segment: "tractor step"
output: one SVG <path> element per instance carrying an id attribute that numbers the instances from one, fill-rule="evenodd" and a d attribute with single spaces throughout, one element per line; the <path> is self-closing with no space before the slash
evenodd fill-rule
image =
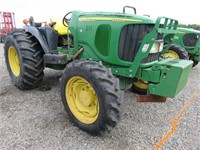
<path id="1" fill-rule="evenodd" d="M 44 62 L 45 64 L 49 64 L 62 65 L 67 64 L 68 60 L 67 58 L 67 54 L 45 54 L 43 58 L 44 58 Z"/>

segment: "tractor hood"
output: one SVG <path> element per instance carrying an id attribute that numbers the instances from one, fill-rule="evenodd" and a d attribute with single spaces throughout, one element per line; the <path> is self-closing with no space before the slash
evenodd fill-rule
<path id="1" fill-rule="evenodd" d="M 192 28 L 186 28 L 178 27 L 177 29 L 178 33 L 186 34 L 189 33 L 193 33 L 200 34 L 200 31 L 196 30 Z"/>
<path id="2" fill-rule="evenodd" d="M 156 23 L 156 19 L 155 21 L 154 19 L 143 16 L 139 16 L 139 15 L 123 13 L 115 12 L 84 12 L 76 11 L 76 13 L 77 13 L 79 17 L 79 21 L 105 21 L 103 20 L 107 21 L 120 22 L 132 22 L 137 23 L 150 24 L 154 24 Z"/>
<path id="3" fill-rule="evenodd" d="M 200 31 L 190 28 L 179 28 L 181 27 L 177 28 L 177 33 L 175 37 L 174 43 L 176 43 L 182 45 L 183 45 L 184 48 L 188 50 L 192 50 L 194 52 L 192 53 L 199 51 L 200 47 Z"/>

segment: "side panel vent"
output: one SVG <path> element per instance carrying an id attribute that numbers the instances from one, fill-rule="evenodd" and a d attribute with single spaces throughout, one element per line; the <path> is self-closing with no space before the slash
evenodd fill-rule
<path id="1" fill-rule="evenodd" d="M 97 30 L 95 38 L 95 44 L 97 49 L 102 55 L 107 56 L 108 54 L 108 49 L 110 37 L 111 28 L 110 25 L 100 25 Z"/>

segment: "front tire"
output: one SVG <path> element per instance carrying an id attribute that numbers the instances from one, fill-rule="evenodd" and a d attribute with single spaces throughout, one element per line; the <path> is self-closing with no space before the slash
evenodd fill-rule
<path id="1" fill-rule="evenodd" d="M 116 126 L 120 119 L 121 107 L 121 101 L 123 97 L 123 92 L 119 88 L 119 80 L 112 75 L 111 70 L 107 69 L 100 63 L 92 61 L 82 60 L 78 60 L 71 63 L 67 65 L 66 70 L 63 74 L 61 78 L 61 95 L 63 103 L 68 114 L 72 120 L 78 127 L 87 132 L 93 134 L 98 134 L 105 130 L 109 130 L 113 127 Z"/>
<path id="2" fill-rule="evenodd" d="M 12 32 L 6 37 L 4 45 L 4 52 L 7 69 L 14 85 L 23 90 L 28 89 L 32 89 L 38 86 L 41 81 L 42 81 L 43 77 L 43 68 L 44 70 L 43 61 L 43 51 L 39 43 L 36 38 L 29 33 L 26 32 L 22 29 L 18 29 Z"/>
<path id="3" fill-rule="evenodd" d="M 147 93 L 147 83 L 141 80 L 136 80 L 138 81 L 134 81 L 132 85 L 131 89 L 134 93 L 142 95 L 146 95 Z"/>
<path id="4" fill-rule="evenodd" d="M 193 62 L 193 66 L 194 68 L 197 64 L 198 66 L 199 61 L 194 60 Z"/>
<path id="5" fill-rule="evenodd" d="M 189 57 L 187 52 L 184 48 L 177 45 L 172 45 L 169 49 L 164 55 L 163 53 L 163 57 L 168 58 L 182 59 L 189 60 Z"/>

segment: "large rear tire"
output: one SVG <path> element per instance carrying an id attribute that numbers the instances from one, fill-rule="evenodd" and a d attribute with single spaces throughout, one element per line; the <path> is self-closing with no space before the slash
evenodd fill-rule
<path id="1" fill-rule="evenodd" d="M 5 60 L 9 74 L 14 85 L 18 87 L 20 89 L 32 89 L 38 86 L 41 81 L 42 81 L 43 77 L 43 71 L 44 67 L 43 62 L 43 51 L 39 43 L 36 38 L 29 33 L 26 32 L 22 29 L 17 29 L 9 34 L 6 38 L 5 40 L 4 47 Z"/>
<path id="2" fill-rule="evenodd" d="M 93 134 L 98 134 L 105 130 L 109 130 L 113 127 L 116 126 L 120 119 L 121 113 L 121 101 L 123 97 L 123 92 L 119 88 L 119 80 L 112 75 L 111 70 L 105 68 L 101 63 L 92 61 L 82 60 L 78 60 L 71 63 L 67 65 L 66 70 L 63 74 L 61 78 L 61 95 L 63 103 L 67 112 L 72 120 L 78 127 L 87 132 Z"/>

